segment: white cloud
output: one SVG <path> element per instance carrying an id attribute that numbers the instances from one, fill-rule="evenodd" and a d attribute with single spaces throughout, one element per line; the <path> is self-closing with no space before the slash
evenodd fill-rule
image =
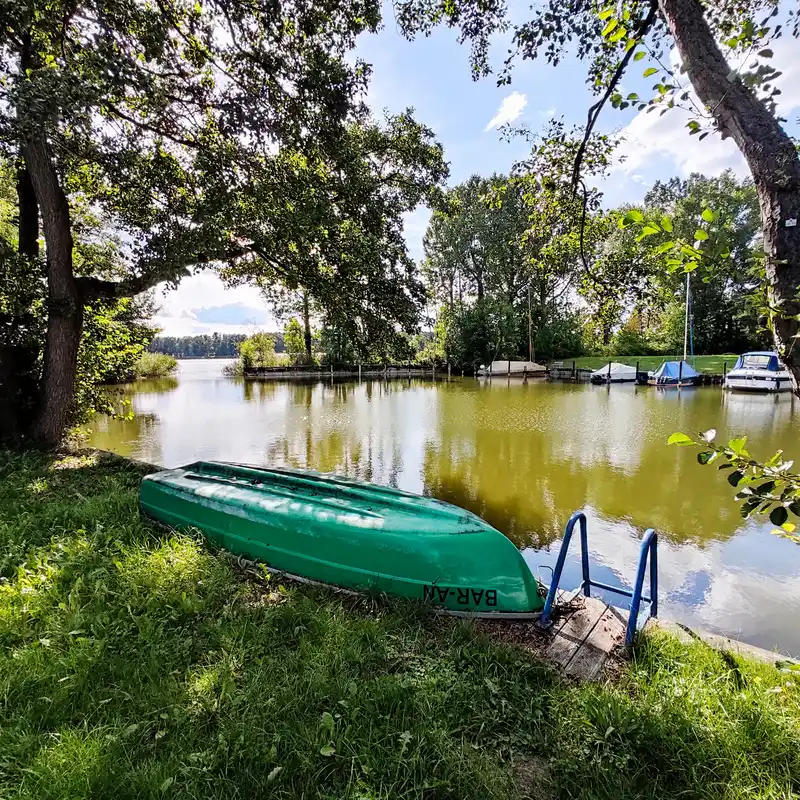
<path id="1" fill-rule="evenodd" d="M 723 140 L 718 133 L 712 132 L 701 142 L 698 135 L 690 136 L 685 124 L 692 118 L 688 111 L 676 108 L 661 115 L 657 106 L 650 113 L 646 110 L 639 112 L 623 131 L 624 140 L 618 149 L 618 155 L 626 160 L 616 168 L 630 177 L 648 167 L 661 166 L 665 158 L 672 162 L 673 168 L 683 177 L 695 171 L 708 175 L 718 174 L 729 167 L 742 176 L 748 175 L 748 167 L 732 139 Z M 772 46 L 775 55 L 769 62 L 783 74 L 773 83 L 783 91 L 777 99 L 779 113 L 788 118 L 800 108 L 800 63 L 793 48 L 794 42 L 790 37 L 776 41 Z M 677 62 L 677 53 L 673 50 L 672 57 L 673 65 Z M 692 91 L 691 97 L 700 105 Z"/>
<path id="2" fill-rule="evenodd" d="M 257 288 L 250 286 L 226 287 L 218 275 L 211 271 L 202 271 L 184 279 L 175 290 L 166 290 L 163 285 L 157 288 L 156 297 L 159 309 L 153 320 L 153 324 L 160 328 L 164 335 L 193 335 L 213 332 L 250 334 L 257 329 L 276 329 L 277 324 L 270 312 L 267 324 L 245 323 L 240 324 L 208 323 L 198 321 L 198 313 L 205 309 L 230 305 L 239 305 L 249 308 L 267 311 L 267 306 Z"/>
<path id="3" fill-rule="evenodd" d="M 519 92 L 515 91 L 504 98 L 497 113 L 489 122 L 484 130 L 488 131 L 494 128 L 498 128 L 517 119 L 522 113 L 527 104 L 526 95 Z"/>

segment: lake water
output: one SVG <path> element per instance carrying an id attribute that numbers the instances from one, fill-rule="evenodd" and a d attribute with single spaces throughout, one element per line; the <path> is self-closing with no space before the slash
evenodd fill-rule
<path id="1" fill-rule="evenodd" d="M 666 447 L 666 438 L 675 431 L 692 433 L 716 427 L 720 438 L 747 434 L 752 452 L 765 457 L 780 448 L 800 458 L 800 404 L 791 396 L 739 395 L 711 388 L 670 391 L 627 385 L 607 387 L 499 379 L 408 380 L 334 383 L 244 382 L 223 376 L 224 360 L 181 361 L 176 379 L 137 382 L 124 389 L 135 410 L 134 420 L 97 419 L 88 444 L 161 465 L 176 466 L 203 458 L 313 468 L 386 484 L 453 502 L 479 514 L 522 547 L 531 566 L 547 583 L 564 526 L 571 513 L 582 508 L 588 515 L 593 579 L 631 586 L 643 530 L 653 526 L 660 533 L 660 615 L 766 647 L 800 655 L 800 547 L 771 534 L 772 526 L 759 520 L 742 521 L 723 472 L 696 464 L 694 449 Z M 580 579 L 577 538 L 561 585 L 575 587 Z"/>

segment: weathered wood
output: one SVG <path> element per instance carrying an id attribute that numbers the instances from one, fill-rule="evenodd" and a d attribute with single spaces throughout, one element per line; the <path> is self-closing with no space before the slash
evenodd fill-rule
<path id="1" fill-rule="evenodd" d="M 547 659 L 563 667 L 569 663 L 606 610 L 606 605 L 600 601 L 593 598 L 586 598 L 583 607 L 570 616 L 561 627 L 554 632 L 552 641 L 546 649 L 544 655 Z"/>
<path id="2" fill-rule="evenodd" d="M 589 681 L 594 680 L 601 672 L 603 667 L 612 653 L 617 649 L 624 640 L 627 623 L 620 611 L 607 605 L 603 612 L 574 655 L 565 667 L 565 674 L 580 680 Z"/>

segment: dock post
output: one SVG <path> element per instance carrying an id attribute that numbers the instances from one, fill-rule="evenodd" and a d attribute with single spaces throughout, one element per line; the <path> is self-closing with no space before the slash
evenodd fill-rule
<path id="1" fill-rule="evenodd" d="M 450 380 L 451 376 L 451 365 L 449 361 L 447 365 L 448 373 L 448 380 Z"/>
<path id="2" fill-rule="evenodd" d="M 577 375 L 576 370 L 576 362 L 577 361 L 573 360 L 572 365 L 572 380 L 576 380 Z"/>
<path id="3" fill-rule="evenodd" d="M 362 376 L 362 367 L 361 362 L 359 362 L 358 369 L 358 378 L 359 382 L 361 382 Z"/>
<path id="4" fill-rule="evenodd" d="M 682 387 L 681 386 L 682 380 L 682 368 L 683 362 L 682 359 L 679 365 L 679 375 L 678 388 Z"/>
<path id="5" fill-rule="evenodd" d="M 725 385 L 727 373 L 727 363 L 725 360 L 723 363 L 723 369 L 722 382 L 723 386 Z"/>
<path id="6" fill-rule="evenodd" d="M 609 361 L 608 365 L 607 376 L 607 382 L 610 386 L 611 380 L 611 371 L 612 361 Z"/>
<path id="7" fill-rule="evenodd" d="M 638 385 L 638 380 L 640 363 L 637 359 L 636 366 L 636 379 L 635 381 Z"/>
<path id="8" fill-rule="evenodd" d="M 331 362 L 330 369 L 330 373 L 331 381 L 333 381 L 333 365 Z"/>

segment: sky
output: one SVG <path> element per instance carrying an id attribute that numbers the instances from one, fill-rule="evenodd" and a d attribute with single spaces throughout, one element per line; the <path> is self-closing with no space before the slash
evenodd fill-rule
<path id="1" fill-rule="evenodd" d="M 400 35 L 389 7 L 380 34 L 361 36 L 356 55 L 373 66 L 372 79 L 367 99 L 376 117 L 413 108 L 417 120 L 432 128 L 441 144 L 450 167 L 450 186 L 477 174 L 507 173 L 527 152 L 523 139 L 504 140 L 500 129 L 507 124 L 526 125 L 535 132 L 552 117 L 563 117 L 567 125 L 582 124 L 593 99 L 585 83 L 586 65 L 568 57 L 555 69 L 542 62 L 521 62 L 514 68 L 511 85 L 497 86 L 494 76 L 472 81 L 468 46 L 458 44 L 455 31 L 439 28 L 431 36 L 408 41 Z M 654 181 L 699 172 L 713 176 L 730 167 L 743 177 L 748 170 L 735 145 L 712 132 L 704 141 L 689 136 L 685 126 L 689 115 L 677 108 L 665 114 L 615 110 L 609 106 L 602 113 L 597 130 L 622 133 L 624 139 L 617 152 L 617 161 L 602 186 L 607 207 L 641 200 Z M 206 270 L 185 279 L 175 291 L 156 290 L 160 310 L 155 320 L 164 335 L 188 335 L 214 332 L 248 334 L 261 329 L 275 330 L 278 325 L 255 287 L 226 288 L 214 273 Z M 774 42 L 772 64 L 784 73 L 775 83 L 781 90 L 778 111 L 789 120 L 787 127 L 796 135 L 800 104 L 800 60 L 797 55 L 798 42 L 788 37 Z M 411 255 L 419 260 L 429 212 L 421 207 L 405 218 L 405 234 Z M 623 89 L 648 97 L 654 79 L 638 77 L 649 64 L 647 58 L 633 65 L 623 80 Z M 509 42 L 498 39 L 492 53 L 498 65 L 505 56 Z"/>

